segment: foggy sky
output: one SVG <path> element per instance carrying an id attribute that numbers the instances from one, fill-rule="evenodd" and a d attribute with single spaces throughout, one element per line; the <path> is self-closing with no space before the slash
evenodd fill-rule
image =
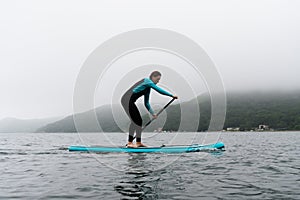
<path id="1" fill-rule="evenodd" d="M 77 75 L 83 63 L 89 54 L 103 42 L 118 34 L 135 29 L 152 27 L 172 30 L 185 35 L 198 43 L 207 53 L 215 63 L 223 80 L 226 91 L 235 90 L 245 91 L 258 89 L 263 90 L 277 90 L 300 89 L 300 49 L 300 15 L 299 11 L 300 1 L 295 0 L 269 1 L 260 0 L 238 1 L 177 1 L 173 0 L 157 1 L 117 1 L 113 0 L 105 1 L 16 1 L 0 1 L 0 90 L 1 94 L 0 103 L 0 119 L 5 117 L 32 118 L 63 116 L 72 113 L 72 96 Z M 172 90 L 171 81 L 167 74 L 163 74 L 161 86 Z M 182 91 L 173 91 L 181 94 L 183 99 L 188 98 Z M 132 64 L 125 59 L 121 65 Z M 159 101 L 159 97 L 154 95 L 153 102 Z M 108 79 L 106 84 L 110 85 L 109 80 L 117 81 L 113 79 Z M 185 73 L 194 73 L 185 69 Z M 149 75 L 150 71 L 145 73 L 145 77 Z M 103 102 L 110 103 L 108 99 Z"/>

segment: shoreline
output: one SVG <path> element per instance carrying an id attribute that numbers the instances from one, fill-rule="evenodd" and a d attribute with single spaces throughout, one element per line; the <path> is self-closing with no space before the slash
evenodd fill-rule
<path id="1" fill-rule="evenodd" d="M 169 133 L 206 133 L 210 132 L 215 133 L 252 133 L 270 133 L 274 132 L 278 133 L 279 132 L 299 132 L 300 134 L 300 130 L 287 130 L 279 131 L 273 130 L 275 131 L 199 131 L 195 132 L 185 131 L 176 131 L 168 132 L 170 131 L 164 132 L 142 132 L 145 133 L 156 133 L 160 134 Z M 29 133 L 36 134 L 49 134 L 47 133 L 54 134 L 59 134 L 63 133 L 70 134 L 79 133 L 77 132 L 0 132 L 0 134 L 31 134 Z M 122 133 L 126 134 L 123 132 L 80 132 L 80 134 L 97 133 Z"/>

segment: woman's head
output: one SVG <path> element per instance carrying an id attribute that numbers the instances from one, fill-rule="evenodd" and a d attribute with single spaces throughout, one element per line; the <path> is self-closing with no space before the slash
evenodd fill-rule
<path id="1" fill-rule="evenodd" d="M 156 84 L 158 83 L 161 77 L 161 73 L 158 71 L 154 71 L 150 74 L 149 78 Z"/>

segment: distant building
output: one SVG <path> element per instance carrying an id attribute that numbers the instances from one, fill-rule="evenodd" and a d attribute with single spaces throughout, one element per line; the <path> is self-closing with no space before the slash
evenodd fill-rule
<path id="1" fill-rule="evenodd" d="M 268 125 L 264 125 L 262 124 L 261 126 L 260 124 L 256 130 L 257 131 L 261 131 L 270 130 L 269 126 Z"/>
<path id="2" fill-rule="evenodd" d="M 257 128 L 261 129 L 265 129 L 263 130 L 269 129 L 269 126 L 267 125 L 258 125 L 260 126 Z"/>
<path id="3" fill-rule="evenodd" d="M 238 127 L 229 127 L 225 130 L 230 131 L 240 131 L 240 128 Z"/>

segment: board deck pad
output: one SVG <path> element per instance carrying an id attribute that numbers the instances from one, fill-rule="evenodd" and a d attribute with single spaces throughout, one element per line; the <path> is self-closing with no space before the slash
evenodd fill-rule
<path id="1" fill-rule="evenodd" d="M 152 147 L 145 147 L 131 148 L 123 146 L 124 147 L 116 147 L 94 146 L 69 146 L 68 149 L 69 151 L 90 152 L 112 152 L 123 153 L 121 152 L 130 153 L 176 153 L 195 152 L 211 150 L 225 150 L 225 145 L 221 142 L 216 142 L 218 143 L 202 145 L 197 144 L 187 145 L 174 145 L 170 146 Z"/>

